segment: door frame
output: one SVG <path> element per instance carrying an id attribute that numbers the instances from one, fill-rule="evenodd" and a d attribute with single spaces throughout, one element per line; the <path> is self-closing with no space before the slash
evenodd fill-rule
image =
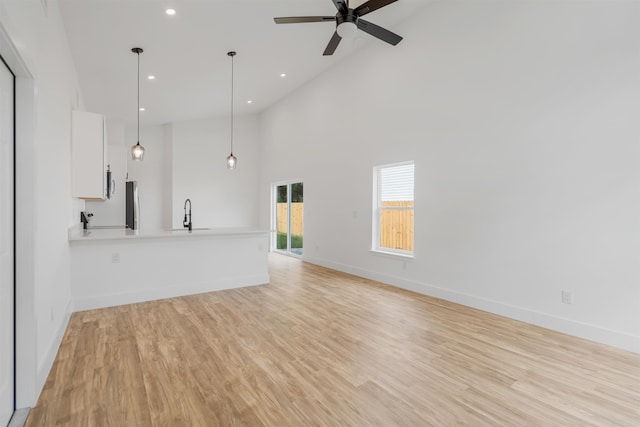
<path id="1" fill-rule="evenodd" d="M 37 329 L 35 301 L 35 256 L 37 244 L 36 215 L 38 209 L 36 180 L 37 162 L 37 152 L 35 142 L 35 133 L 37 120 L 36 107 L 36 88 L 33 75 L 23 59 L 4 25 L 0 21 L 0 54 L 14 74 L 14 147 L 14 210 L 21 213 L 14 216 L 15 274 L 15 336 L 15 400 L 15 407 L 19 409 L 35 406 L 37 397 L 46 377 L 39 374 L 37 355 Z M 3 7 L 0 3 L 0 13 Z"/>
<path id="2" fill-rule="evenodd" d="M 301 183 L 304 185 L 304 181 L 301 179 L 292 179 L 283 181 L 273 182 L 271 185 L 271 228 L 270 251 L 298 258 L 302 258 L 302 255 L 291 252 L 291 194 L 290 187 L 292 184 Z M 289 206 L 287 222 L 287 250 L 277 249 L 277 187 L 287 185 L 289 189 L 287 192 L 287 202 Z M 304 242 L 303 244 L 303 252 L 304 250 Z"/>
<path id="3" fill-rule="evenodd" d="M 16 76 L 12 69 L 6 61 L 0 51 L 0 61 L 8 70 L 12 77 L 11 88 L 13 93 L 12 102 L 12 161 L 12 192 L 11 196 L 12 202 L 12 228 L 11 232 L 13 241 L 12 244 L 12 291 L 13 318 L 12 337 L 13 344 L 12 355 L 13 380 L 12 401 L 12 417 L 17 408 L 16 403 L 17 376 L 16 371 L 17 356 L 16 351 L 16 285 L 16 191 Z"/>

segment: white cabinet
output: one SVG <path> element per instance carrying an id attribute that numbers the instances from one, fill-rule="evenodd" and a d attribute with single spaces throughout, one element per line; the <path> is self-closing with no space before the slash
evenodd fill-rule
<path id="1" fill-rule="evenodd" d="M 105 116 L 98 114 L 72 110 L 72 144 L 71 148 L 72 184 L 72 193 L 73 197 L 90 200 L 104 200 L 106 196 L 106 182 L 107 148 Z"/>

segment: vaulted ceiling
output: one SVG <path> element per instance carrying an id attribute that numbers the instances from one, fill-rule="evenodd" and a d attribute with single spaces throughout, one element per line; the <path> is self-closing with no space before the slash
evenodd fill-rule
<path id="1" fill-rule="evenodd" d="M 326 70 L 344 60 L 370 43 L 379 43 L 390 50 L 395 48 L 360 31 L 355 41 L 343 41 L 333 56 L 322 56 L 323 52 L 335 29 L 333 22 L 276 25 L 272 18 L 284 16 L 335 15 L 336 9 L 331 0 L 60 0 L 62 16 L 87 109 L 130 124 L 135 123 L 137 106 L 137 57 L 131 50 L 135 46 L 145 50 L 140 56 L 140 105 L 145 108 L 140 117 L 142 125 L 153 125 L 204 117 L 228 115 L 230 110 L 231 62 L 228 51 L 238 51 L 234 61 L 235 114 L 247 114 L 259 112 Z M 367 15 L 367 20 L 393 31 L 395 26 L 426 5 L 429 0 L 400 0 Z M 350 8 L 362 4 L 365 0 L 351 0 Z M 175 8 L 175 15 L 170 16 L 165 13 L 166 8 Z M 346 88 L 357 82 L 344 82 Z M 148 75 L 156 76 L 154 80 L 147 80 Z"/>

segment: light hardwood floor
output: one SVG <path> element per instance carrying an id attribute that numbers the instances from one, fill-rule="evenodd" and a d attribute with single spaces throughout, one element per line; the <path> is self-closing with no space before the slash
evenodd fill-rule
<path id="1" fill-rule="evenodd" d="M 26 426 L 396 426 L 504 425 L 577 426 L 640 426 L 640 356 L 490 314 L 300 262 L 284 256 L 272 255 L 270 261 L 271 284 L 267 285 L 77 313 L 73 314 L 52 370 L 36 407 L 31 412 Z"/>

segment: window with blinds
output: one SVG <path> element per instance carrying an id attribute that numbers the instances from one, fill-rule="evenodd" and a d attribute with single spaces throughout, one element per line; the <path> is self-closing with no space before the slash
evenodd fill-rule
<path id="1" fill-rule="evenodd" d="M 374 202 L 373 241 L 372 250 L 377 251 L 394 253 L 413 257 L 414 245 L 414 162 L 405 162 L 401 163 L 374 167 Z"/>

